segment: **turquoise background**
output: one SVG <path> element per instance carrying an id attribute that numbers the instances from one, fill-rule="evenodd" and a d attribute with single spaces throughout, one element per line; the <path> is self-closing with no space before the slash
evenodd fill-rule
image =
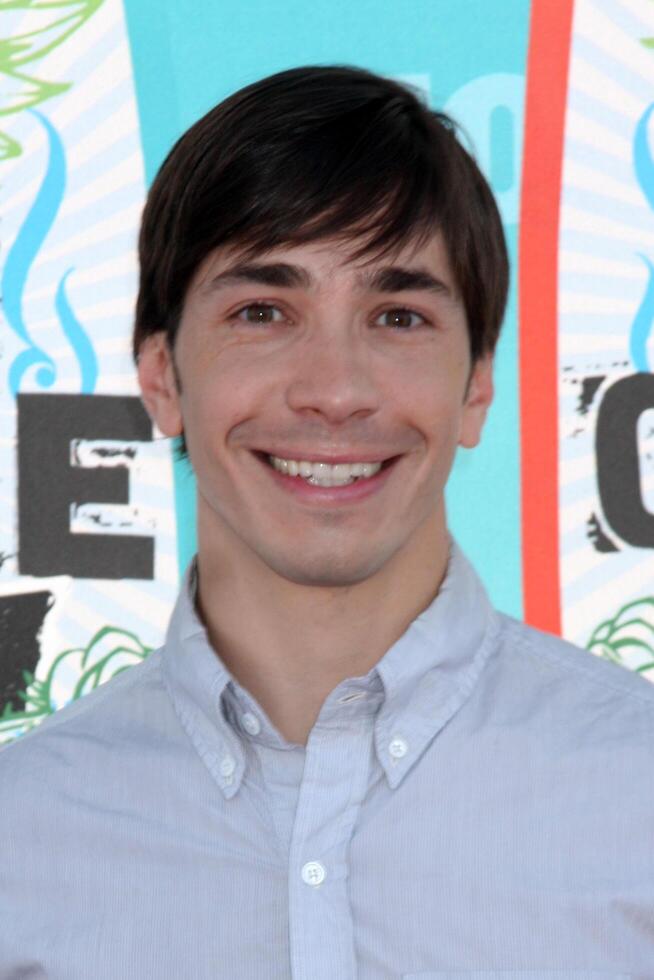
<path id="1" fill-rule="evenodd" d="M 522 617 L 516 292 L 517 213 L 522 141 L 521 102 L 524 93 L 530 0 L 410 0 L 401 4 L 394 0 L 327 0 L 272 2 L 268 0 L 242 0 L 238 4 L 209 0 L 124 0 L 129 33 L 148 185 L 175 139 L 210 107 L 240 87 L 273 72 L 304 64 L 348 63 L 393 76 L 427 76 L 432 107 L 441 109 L 454 96 L 457 114 L 494 189 L 503 200 L 502 208 L 512 261 L 512 282 L 509 306 L 496 361 L 496 396 L 481 446 L 472 451 L 460 450 L 447 491 L 450 526 L 483 578 L 497 607 L 515 616 Z M 180 566 L 185 566 L 195 547 L 193 479 L 185 463 L 175 463 Z M 462 87 L 483 77 L 478 86 L 462 94 Z M 507 99 L 507 82 L 514 95 Z"/>

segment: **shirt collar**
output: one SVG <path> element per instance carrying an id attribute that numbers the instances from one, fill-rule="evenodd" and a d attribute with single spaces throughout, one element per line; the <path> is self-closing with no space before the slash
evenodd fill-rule
<path id="1" fill-rule="evenodd" d="M 195 609 L 196 563 L 195 558 L 187 568 L 169 624 L 162 653 L 163 677 L 178 717 L 202 760 L 221 787 L 226 798 L 231 798 L 240 786 L 245 766 L 245 754 L 223 711 L 223 692 L 231 677 L 223 663 L 210 645 L 206 631 Z"/>
<path id="2" fill-rule="evenodd" d="M 446 576 L 436 597 L 415 619 L 366 676 L 345 679 L 330 694 L 321 708 L 318 724 L 336 728 L 343 726 L 344 704 L 349 722 L 352 712 L 374 714 L 374 747 L 391 789 L 397 787 L 441 729 L 466 700 L 495 644 L 499 620 L 476 573 L 456 544 L 452 540 Z M 272 725 L 250 694 L 238 685 L 208 641 L 206 631 L 195 610 L 196 565 L 193 561 L 187 571 L 170 621 L 162 657 L 165 682 L 179 718 L 198 753 L 228 799 L 239 791 L 247 760 L 243 739 L 255 737 L 240 731 L 236 719 L 238 709 L 255 713 L 265 724 L 260 739 L 285 750 L 292 747 Z"/>
<path id="3" fill-rule="evenodd" d="M 496 646 L 499 620 L 475 571 L 455 542 L 451 541 L 449 560 L 445 577 L 435 598 L 412 622 L 405 632 L 375 666 L 383 682 L 385 697 L 375 725 L 375 746 L 378 759 L 392 788 L 396 787 L 413 767 L 431 742 L 470 695 L 485 663 Z"/>

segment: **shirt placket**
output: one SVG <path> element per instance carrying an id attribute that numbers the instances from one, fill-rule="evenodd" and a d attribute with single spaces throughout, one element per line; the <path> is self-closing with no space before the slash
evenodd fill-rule
<path id="1" fill-rule="evenodd" d="M 357 974 L 353 924 L 349 892 L 349 845 L 368 784 L 372 759 L 373 716 L 364 713 L 340 729 L 315 723 L 307 745 L 305 763 L 289 854 L 289 933 L 292 980 L 355 980 Z"/>

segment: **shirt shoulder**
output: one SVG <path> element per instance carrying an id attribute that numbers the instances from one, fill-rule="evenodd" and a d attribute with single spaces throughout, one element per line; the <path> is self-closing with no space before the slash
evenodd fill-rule
<path id="1" fill-rule="evenodd" d="M 581 711 L 585 708 L 596 716 L 610 708 L 614 718 L 623 716 L 631 732 L 637 728 L 654 736 L 654 684 L 636 672 L 571 643 L 559 637 L 527 625 L 504 614 L 498 614 L 501 627 L 499 645 L 500 655 L 510 661 L 510 670 L 516 673 L 516 680 L 529 676 L 541 689 L 544 703 L 565 699 L 568 711 L 573 707 Z"/>
<path id="2" fill-rule="evenodd" d="M 61 708 L 23 736 L 0 747 L 0 777 L 13 773 L 18 777 L 42 766 L 68 768 L 79 763 L 97 766 L 98 757 L 112 748 L 117 751 L 129 744 L 134 745 L 151 730 L 163 726 L 165 717 L 172 709 L 161 675 L 161 649 L 153 652 L 141 663 L 132 666 L 107 681 L 95 690 Z"/>

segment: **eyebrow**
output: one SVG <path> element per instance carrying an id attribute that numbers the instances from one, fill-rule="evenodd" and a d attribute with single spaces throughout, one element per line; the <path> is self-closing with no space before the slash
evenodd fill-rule
<path id="1" fill-rule="evenodd" d="M 446 283 L 431 274 L 427 269 L 419 268 L 407 268 L 399 266 L 389 266 L 378 269 L 369 274 L 364 273 L 359 277 L 361 284 L 366 288 L 380 292 L 397 292 L 415 290 L 429 291 L 446 295 L 451 295 L 451 289 Z"/>
<path id="2" fill-rule="evenodd" d="M 234 265 L 215 276 L 204 286 L 203 291 L 212 292 L 219 289 L 244 283 L 253 283 L 275 287 L 295 288 L 299 287 L 308 288 L 312 285 L 313 279 L 305 269 L 299 266 L 286 263 L 248 263 Z"/>
<path id="3" fill-rule="evenodd" d="M 219 289 L 244 283 L 252 283 L 281 288 L 309 288 L 316 282 L 309 272 L 300 265 L 281 263 L 237 263 L 213 277 L 203 288 L 203 292 L 211 293 Z M 380 268 L 370 272 L 360 272 L 356 278 L 359 286 L 364 289 L 385 293 L 393 293 L 412 290 L 425 291 L 451 296 L 453 291 L 447 284 L 424 268 L 410 268 L 394 265 Z"/>

